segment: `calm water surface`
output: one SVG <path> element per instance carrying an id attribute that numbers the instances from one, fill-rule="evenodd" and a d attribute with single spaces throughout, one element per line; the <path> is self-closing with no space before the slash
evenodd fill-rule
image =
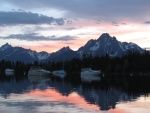
<path id="1" fill-rule="evenodd" d="M 69 83 L 64 80 L 60 80 L 48 78 L 40 79 L 37 78 L 36 81 L 30 80 L 29 79 L 21 80 L 11 79 L 3 81 L 0 82 L 0 113 L 80 113 L 134 113 L 150 113 L 150 98 L 144 94 L 134 93 L 136 94 L 130 94 L 126 92 L 121 89 L 113 87 L 107 88 L 107 90 L 104 88 L 87 87 L 87 85 L 81 83 L 77 85 Z"/>

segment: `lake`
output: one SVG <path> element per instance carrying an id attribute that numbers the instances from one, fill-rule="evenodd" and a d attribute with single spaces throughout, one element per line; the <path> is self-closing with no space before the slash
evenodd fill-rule
<path id="1" fill-rule="evenodd" d="M 136 113 L 150 113 L 150 109 L 149 105 L 150 105 L 149 89 L 142 85 L 140 85 L 139 80 L 137 83 L 130 79 L 128 83 L 123 79 L 115 80 L 112 78 L 107 81 L 102 81 L 95 83 L 86 83 L 80 82 L 70 81 L 66 79 L 53 78 L 47 77 L 49 78 L 37 78 L 36 81 L 27 78 L 23 79 L 13 78 L 6 78 L 0 81 L 0 113 L 80 113 Z M 124 85 L 120 86 L 117 84 L 124 84 Z M 126 83 L 125 85 L 123 81 Z"/>

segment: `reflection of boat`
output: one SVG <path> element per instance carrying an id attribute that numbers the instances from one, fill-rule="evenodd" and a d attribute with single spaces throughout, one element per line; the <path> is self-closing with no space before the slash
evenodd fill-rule
<path id="1" fill-rule="evenodd" d="M 66 76 L 66 72 L 63 70 L 57 70 L 52 72 L 52 76 L 63 78 Z"/>
<path id="2" fill-rule="evenodd" d="M 7 68 L 5 71 L 6 76 L 10 76 L 14 75 L 14 70 L 12 69 Z"/>
<path id="3" fill-rule="evenodd" d="M 52 71 L 52 76 L 56 77 L 63 78 L 66 76 L 66 73 L 64 69 L 64 60 L 63 62 L 63 69 L 62 70 L 58 70 Z"/>
<path id="4" fill-rule="evenodd" d="M 36 76 L 41 75 L 39 76 L 50 75 L 51 73 L 52 72 L 42 69 L 41 67 L 35 66 L 31 66 L 29 71 L 28 72 L 28 76 Z"/>
<path id="5" fill-rule="evenodd" d="M 90 68 L 83 68 L 81 72 L 81 80 L 84 81 L 90 82 L 93 81 L 99 81 L 100 80 L 100 76 L 98 76 L 102 73 L 101 72 L 100 70 L 93 70 Z"/>
<path id="6" fill-rule="evenodd" d="M 30 75 L 32 76 L 28 76 L 29 81 L 32 83 L 41 83 L 43 81 L 49 80 L 51 78 L 47 76 L 36 76 Z"/>

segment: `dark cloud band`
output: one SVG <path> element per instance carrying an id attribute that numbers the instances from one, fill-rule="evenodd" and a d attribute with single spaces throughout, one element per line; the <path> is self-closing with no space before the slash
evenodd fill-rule
<path id="1" fill-rule="evenodd" d="M 39 24 L 52 24 L 63 25 L 65 21 L 64 20 L 63 18 L 56 18 L 50 17 L 36 13 L 21 11 L 22 12 L 16 11 L 18 12 L 0 12 L 0 25 L 11 25 L 26 24 L 34 24 L 32 25 L 36 24 L 34 25 Z"/>
<path id="2" fill-rule="evenodd" d="M 75 39 L 79 37 L 71 36 L 67 35 L 69 36 L 63 36 L 59 37 L 53 36 L 49 37 L 43 36 L 37 36 L 39 35 L 35 33 L 31 33 L 29 34 L 17 34 L 11 35 L 4 37 L 0 37 L 0 38 L 5 39 L 16 39 L 20 40 L 33 41 L 64 41 L 75 40 L 77 40 Z"/>
<path id="3" fill-rule="evenodd" d="M 97 17 L 102 20 L 105 21 L 113 21 L 126 20 L 124 19 L 135 21 L 135 20 L 138 21 L 144 20 L 149 18 L 150 4 L 150 0 L 43 0 L 45 1 L 39 0 L 23 0 L 25 1 L 19 0 L 1 0 L 1 4 L 8 3 L 19 8 L 26 10 L 30 10 L 37 9 L 41 10 L 46 9 L 55 9 L 59 11 L 67 11 L 66 16 L 73 17 L 88 18 L 93 17 Z"/>
<path id="4" fill-rule="evenodd" d="M 145 24 L 150 24 L 150 21 L 146 21 Z"/>

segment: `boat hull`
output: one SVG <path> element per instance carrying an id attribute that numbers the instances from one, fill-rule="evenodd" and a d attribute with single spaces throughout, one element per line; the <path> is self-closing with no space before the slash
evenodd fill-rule
<path id="1" fill-rule="evenodd" d="M 86 82 L 99 81 L 100 81 L 101 77 L 100 79 L 100 74 L 101 74 L 100 70 L 94 71 L 95 70 L 91 70 L 87 71 L 82 71 L 81 74 L 81 80 Z"/>
<path id="2" fill-rule="evenodd" d="M 10 69 L 6 69 L 5 71 L 5 75 L 8 76 L 13 76 L 14 74 L 14 70 Z"/>
<path id="3" fill-rule="evenodd" d="M 33 66 L 29 68 L 31 69 L 28 71 L 28 76 L 41 76 L 42 74 L 42 76 L 46 75 L 50 75 L 52 73 L 50 71 L 42 69 L 42 68 L 37 66 Z"/>
<path id="4" fill-rule="evenodd" d="M 61 70 L 56 70 L 58 71 L 53 71 L 52 74 L 52 76 L 57 77 L 64 78 L 66 76 L 66 72 Z"/>

